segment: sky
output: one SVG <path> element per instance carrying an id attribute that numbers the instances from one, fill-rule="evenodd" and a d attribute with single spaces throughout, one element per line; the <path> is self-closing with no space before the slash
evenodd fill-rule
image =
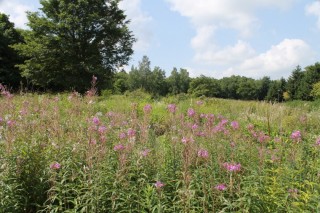
<path id="1" fill-rule="evenodd" d="M 233 75 L 239 75 L 258 79 L 268 75 L 272 79 L 288 78 L 297 65 L 304 67 L 320 61 L 320 0 L 189 0 L 121 0 L 120 7 L 131 21 L 129 27 L 138 40 L 134 45 L 134 54 L 126 69 L 130 70 L 131 65 L 137 66 L 144 55 L 148 56 L 151 62 L 151 67 L 158 66 L 166 71 L 166 75 L 169 76 L 174 67 L 187 69 L 191 77 L 196 77 L 202 75 L 219 79 Z M 16 27 L 25 28 L 27 22 L 25 11 L 37 11 L 41 6 L 38 0 L 0 0 L 0 11 L 10 15 L 10 21 L 14 22 Z"/>

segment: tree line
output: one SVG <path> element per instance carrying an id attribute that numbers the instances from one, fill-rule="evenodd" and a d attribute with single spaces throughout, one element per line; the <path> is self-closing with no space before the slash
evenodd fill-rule
<path id="1" fill-rule="evenodd" d="M 299 66 L 294 69 L 288 79 L 271 80 L 267 75 L 259 80 L 242 76 L 234 76 L 217 79 L 202 75 L 191 79 L 187 70 L 174 68 L 166 78 L 166 72 L 158 66 L 152 68 L 148 57 L 144 56 L 137 66 L 132 66 L 129 71 L 117 71 L 122 67 L 127 65 L 133 52 L 132 45 L 136 40 L 128 27 L 130 20 L 126 19 L 125 11 L 118 8 L 119 0 L 41 0 L 40 12 L 27 12 L 28 24 L 28 29 L 24 30 L 15 28 L 8 15 L 0 13 L 0 83 L 13 90 L 22 89 L 59 92 L 64 91 L 73 91 L 84 92 L 90 88 L 90 80 L 92 76 L 98 77 L 97 86 L 99 91 L 105 90 L 117 94 L 122 94 L 127 91 L 144 90 L 155 97 L 182 94 L 189 94 L 197 97 L 201 96 L 233 99 L 278 101 L 291 100 L 313 100 L 320 97 L 320 66 L 318 62 L 303 69 Z"/>
<path id="2" fill-rule="evenodd" d="M 308 66 L 303 71 L 299 65 L 294 69 L 288 79 L 282 78 L 278 80 L 272 80 L 266 76 L 260 79 L 255 79 L 242 76 L 237 76 L 225 77 L 221 79 L 217 79 L 202 75 L 191 79 L 187 70 L 182 68 L 173 68 L 170 75 L 166 77 L 166 72 L 159 67 L 151 68 L 149 58 L 144 55 L 137 67 L 132 66 L 130 72 L 121 71 L 116 73 L 113 79 L 112 88 L 112 92 L 116 94 L 122 94 L 127 91 L 133 91 L 141 89 L 155 96 L 177 95 L 183 93 L 198 97 L 203 96 L 230 99 L 253 100 L 264 100 L 281 102 L 287 100 L 305 100 L 309 101 L 314 99 L 320 97 L 320 63 Z"/>

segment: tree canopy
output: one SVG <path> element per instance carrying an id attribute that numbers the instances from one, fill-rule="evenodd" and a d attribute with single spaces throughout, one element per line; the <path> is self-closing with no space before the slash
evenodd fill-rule
<path id="1" fill-rule="evenodd" d="M 56 91 L 75 89 L 79 91 L 83 91 L 88 88 L 92 74 L 97 76 L 100 86 L 105 85 L 110 79 L 112 74 L 117 68 L 126 64 L 133 52 L 132 45 L 135 40 L 131 32 L 127 26 L 129 22 L 124 13 L 118 6 L 119 0 L 40 0 L 42 7 L 39 12 L 28 12 L 27 16 L 29 21 L 28 26 L 32 29 L 24 34 L 25 42 L 14 46 L 20 54 L 29 58 L 25 63 L 19 65 L 23 76 L 25 77 L 35 85 L 44 88 L 48 88 Z"/>

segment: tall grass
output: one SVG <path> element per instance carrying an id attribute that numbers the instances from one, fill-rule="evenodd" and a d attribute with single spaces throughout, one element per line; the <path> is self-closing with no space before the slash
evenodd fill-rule
<path id="1" fill-rule="evenodd" d="M 213 99 L 168 98 L 155 102 L 143 97 L 111 96 L 105 99 L 92 96 L 83 97 L 75 93 L 54 96 L 50 95 L 24 95 L 0 98 L 0 212 L 161 212 L 320 212 L 319 196 L 320 184 L 320 160 L 319 121 L 320 111 L 315 108 L 258 102 L 250 102 Z"/>

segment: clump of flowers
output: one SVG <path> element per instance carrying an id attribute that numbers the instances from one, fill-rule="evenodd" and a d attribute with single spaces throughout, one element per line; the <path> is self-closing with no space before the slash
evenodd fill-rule
<path id="1" fill-rule="evenodd" d="M 167 107 L 168 111 L 172 113 L 175 113 L 176 109 L 176 105 L 174 104 L 169 104 Z"/>
<path id="2" fill-rule="evenodd" d="M 114 151 L 120 151 L 125 149 L 124 145 L 120 144 L 118 144 L 114 146 Z"/>
<path id="3" fill-rule="evenodd" d="M 301 139 L 301 132 L 298 130 L 293 132 L 292 133 L 290 137 L 292 140 L 299 142 Z"/>
<path id="4" fill-rule="evenodd" d="M 136 133 L 136 131 L 135 130 L 130 128 L 130 130 L 129 128 L 127 133 L 128 137 L 132 138 L 135 137 Z"/>
<path id="5" fill-rule="evenodd" d="M 320 136 L 316 141 L 316 146 L 320 146 Z"/>
<path id="6" fill-rule="evenodd" d="M 219 191 L 223 191 L 227 189 L 227 186 L 224 184 L 219 184 L 214 187 L 214 188 Z"/>
<path id="7" fill-rule="evenodd" d="M 237 172 L 241 170 L 241 164 L 239 163 L 236 164 L 232 163 L 225 162 L 224 164 L 223 162 L 223 167 L 228 171 L 233 172 Z"/>
<path id="8" fill-rule="evenodd" d="M 238 130 L 239 128 L 239 123 L 237 121 L 233 121 L 231 122 L 231 126 L 234 130 Z"/>
<path id="9" fill-rule="evenodd" d="M 93 117 L 92 121 L 95 125 L 99 125 L 100 123 L 100 122 L 99 118 L 95 116 L 96 117 Z"/>
<path id="10" fill-rule="evenodd" d="M 206 158 L 205 159 L 209 157 L 209 152 L 208 151 L 204 149 L 200 149 L 198 152 L 198 157 L 202 158 Z"/>
<path id="11" fill-rule="evenodd" d="M 183 137 L 181 141 L 182 143 L 186 144 L 190 142 L 194 142 L 194 139 L 192 137 L 188 138 L 187 137 Z"/>
<path id="12" fill-rule="evenodd" d="M 191 108 L 189 108 L 187 113 L 189 117 L 193 117 L 195 114 L 195 110 Z"/>
<path id="13" fill-rule="evenodd" d="M 125 139 L 126 137 L 126 133 L 122 132 L 120 133 L 119 134 L 119 138 L 121 139 Z"/>
<path id="14" fill-rule="evenodd" d="M 149 149 L 144 149 L 144 150 L 140 152 L 140 155 L 143 157 L 149 156 L 147 155 L 149 154 L 151 150 Z"/>
<path id="15" fill-rule="evenodd" d="M 57 170 L 61 168 L 61 164 L 60 164 L 56 162 L 55 162 L 50 165 L 50 169 L 55 170 Z"/>
<path id="16" fill-rule="evenodd" d="M 294 188 L 292 189 L 288 189 L 288 192 L 291 197 L 296 198 L 298 195 L 298 189 Z"/>

